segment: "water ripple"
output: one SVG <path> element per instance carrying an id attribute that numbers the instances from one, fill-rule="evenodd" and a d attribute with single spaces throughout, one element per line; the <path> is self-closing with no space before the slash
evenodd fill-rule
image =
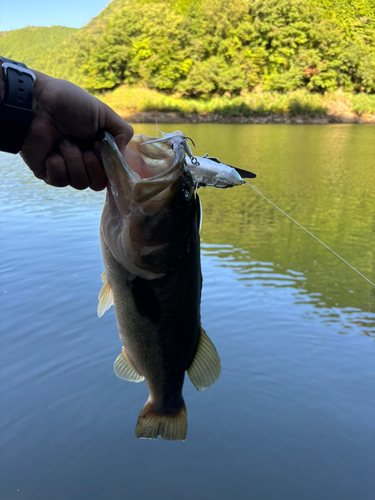
<path id="1" fill-rule="evenodd" d="M 375 313 L 363 311 L 358 308 L 346 307 L 341 309 L 337 307 L 327 308 L 325 302 L 321 301 L 322 293 L 306 291 L 303 287 L 306 277 L 302 272 L 291 269 L 282 274 L 279 268 L 270 262 L 251 261 L 249 253 L 243 252 L 249 260 L 236 261 L 236 256 L 240 250 L 236 247 L 215 245 L 207 245 L 203 243 L 202 248 L 203 255 L 208 257 L 219 267 L 233 270 L 237 280 L 247 286 L 260 287 L 271 287 L 277 289 L 291 289 L 295 306 L 313 306 L 305 315 L 313 315 L 319 317 L 323 325 L 334 326 L 337 333 L 344 334 L 354 331 L 366 336 L 375 336 Z"/>

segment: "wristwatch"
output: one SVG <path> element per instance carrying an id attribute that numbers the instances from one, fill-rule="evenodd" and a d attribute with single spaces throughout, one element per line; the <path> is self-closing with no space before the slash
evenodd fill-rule
<path id="1" fill-rule="evenodd" d="M 35 80 L 35 74 L 22 63 L 0 56 L 0 61 L 2 61 L 2 72 L 4 87 L 4 94 L 2 100 L 0 97 L 0 150 L 14 154 L 20 151 L 34 116 L 32 108 L 33 98 L 33 87 Z"/>

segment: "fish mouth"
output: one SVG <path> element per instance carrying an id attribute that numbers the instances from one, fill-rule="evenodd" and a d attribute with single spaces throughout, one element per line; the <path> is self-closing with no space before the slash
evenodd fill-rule
<path id="1" fill-rule="evenodd" d="M 194 183 L 185 162 L 184 135 L 168 137 L 163 140 L 146 144 L 151 138 L 143 136 L 135 136 L 127 146 L 124 158 L 120 152 L 112 136 L 106 131 L 100 143 L 103 165 L 108 178 L 106 201 L 103 208 L 100 228 L 102 241 L 108 248 L 115 259 L 129 272 L 144 279 L 150 280 L 163 277 L 177 262 L 180 254 L 176 249 L 180 247 L 182 238 L 185 246 L 185 231 L 181 236 L 181 221 L 189 222 L 192 214 L 194 191 Z"/>
<path id="2" fill-rule="evenodd" d="M 168 141 L 160 141 L 154 142 L 155 138 L 150 138 L 143 135 L 135 135 L 126 148 L 124 158 L 125 162 L 131 169 L 131 170 L 139 175 L 141 179 L 147 179 L 159 176 L 172 167 L 175 159 L 175 152 L 167 142 Z"/>
<path id="3" fill-rule="evenodd" d="M 176 181 L 185 167 L 184 135 L 163 140 L 142 135 L 135 135 L 126 147 L 124 157 L 120 153 L 114 139 L 110 133 L 104 132 L 101 142 L 101 149 L 104 168 L 109 181 L 108 188 L 116 198 L 120 195 L 127 197 L 131 194 L 131 198 L 138 203 L 149 200 L 158 194 Z"/>

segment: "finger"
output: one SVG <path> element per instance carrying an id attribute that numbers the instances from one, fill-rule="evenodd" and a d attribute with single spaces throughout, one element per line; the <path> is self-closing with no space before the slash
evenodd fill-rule
<path id="1" fill-rule="evenodd" d="M 112 134 L 121 153 L 124 155 L 126 146 L 131 139 L 134 133 L 132 126 L 123 119 L 109 107 L 103 104 L 104 114 L 105 112 L 104 118 L 105 117 L 103 128 L 107 130 Z"/>
<path id="2" fill-rule="evenodd" d="M 97 157 L 101 160 L 102 157 L 101 152 L 101 148 L 99 140 L 94 143 L 93 150 L 94 152 Z"/>
<path id="3" fill-rule="evenodd" d="M 114 135 L 114 138 L 117 146 L 123 157 L 125 156 L 125 152 L 126 146 L 128 143 L 130 139 L 128 141 L 127 136 L 123 135 L 125 134 L 122 134 L 118 135 Z"/>
<path id="4" fill-rule="evenodd" d="M 46 125 L 44 121 L 35 117 L 20 152 L 20 156 L 33 172 L 35 176 L 40 179 L 46 180 L 47 176 L 45 161 L 51 155 L 54 150 L 54 138 L 48 125 Z"/>
<path id="5" fill-rule="evenodd" d="M 90 180 L 89 186 L 92 190 L 97 191 L 103 190 L 107 184 L 107 177 L 100 163 L 99 159 L 93 151 L 87 151 L 83 153 L 83 160 L 85 167 L 87 173 Z"/>
<path id="6" fill-rule="evenodd" d="M 70 182 L 68 183 L 74 188 L 80 190 L 86 189 L 90 184 L 90 179 L 86 171 L 83 159 L 82 153 L 78 146 L 66 138 L 63 138 L 59 144 L 60 151 L 65 163 Z"/>
<path id="7" fill-rule="evenodd" d="M 56 154 L 47 158 L 45 162 L 45 167 L 46 173 L 45 182 L 50 185 L 57 187 L 66 187 L 69 183 L 69 179 L 65 162 L 61 155 Z"/>

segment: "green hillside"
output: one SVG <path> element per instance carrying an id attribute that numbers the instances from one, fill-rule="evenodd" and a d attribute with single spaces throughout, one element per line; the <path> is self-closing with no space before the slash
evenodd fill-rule
<path id="1" fill-rule="evenodd" d="M 5 57 L 11 58 L 18 61 L 24 62 L 28 66 L 35 67 L 37 59 L 43 59 L 44 55 L 56 46 L 60 46 L 67 38 L 78 30 L 61 26 L 56 26 L 52 27 L 27 27 L 22 29 L 6 32 L 0 32 L 0 54 Z"/>
<path id="2" fill-rule="evenodd" d="M 55 76 L 69 79 L 91 91 L 113 90 L 123 84 L 152 89 L 168 94 L 204 99 L 224 95 L 229 99 L 253 91 L 291 92 L 300 89 L 318 93 L 340 89 L 349 92 L 375 93 L 375 0 L 122 0 L 114 0 L 96 17 L 80 30 L 61 31 L 53 41 L 37 43 L 36 35 L 42 39 L 43 28 L 27 28 L 15 31 L 0 37 L 0 54 L 6 46 L 9 54 L 14 42 L 14 57 L 24 61 L 35 68 Z"/>
<path id="3" fill-rule="evenodd" d="M 366 44 L 375 46 L 375 0 L 358 0 L 354 1 L 350 0 L 316 0 L 316 2 L 324 7 L 328 15 L 334 18 L 338 23 L 340 27 L 346 34 L 359 40 Z"/>

